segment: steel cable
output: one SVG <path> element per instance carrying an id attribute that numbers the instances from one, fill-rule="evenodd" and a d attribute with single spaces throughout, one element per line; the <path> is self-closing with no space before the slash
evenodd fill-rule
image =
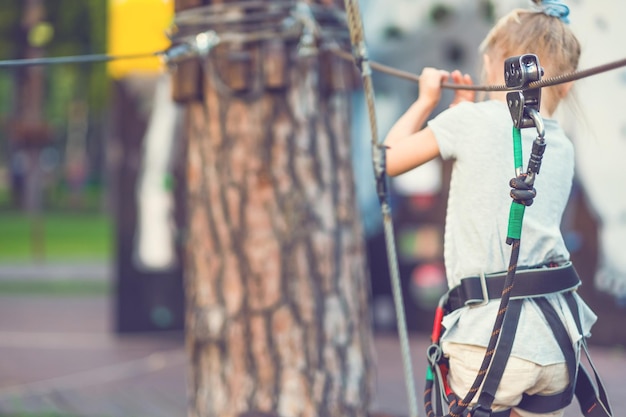
<path id="1" fill-rule="evenodd" d="M 488 91 L 516 91 L 553 86 L 564 83 L 574 81 L 623 67 L 626 67 L 626 58 L 604 64 L 566 74 L 546 78 L 539 81 L 532 82 L 523 88 L 512 88 L 505 85 L 462 85 L 451 83 L 442 83 L 442 88 L 448 89 L 459 90 Z M 370 61 L 371 68 L 382 73 L 409 81 L 419 83 L 419 75 L 382 64 L 375 61 Z M 347 60 L 354 60 L 353 56 L 349 53 L 340 49 L 334 45 L 326 48 L 340 58 Z"/>
<path id="2" fill-rule="evenodd" d="M 64 64 L 91 63 L 121 60 L 126 60 L 146 58 L 157 56 L 163 52 L 161 51 L 157 51 L 155 52 L 121 55 L 98 54 L 56 57 L 33 58 L 27 59 L 0 60 L 0 68 L 14 67 L 37 66 Z"/>
<path id="3" fill-rule="evenodd" d="M 364 36 L 362 19 L 357 0 L 344 0 L 354 57 L 361 73 L 371 132 L 372 159 L 376 182 L 377 190 L 382 212 L 389 271 L 392 285 L 392 292 L 395 306 L 396 318 L 403 364 L 410 416 L 418 417 L 417 398 L 416 394 L 404 306 L 397 256 L 391 209 L 388 200 L 388 194 L 386 189 L 385 152 L 383 145 L 379 143 L 377 122 L 374 97 L 374 90 L 370 65 L 368 59 Z"/>
<path id="4" fill-rule="evenodd" d="M 273 39 L 296 39 L 301 35 L 304 28 L 293 17 L 294 11 L 301 7 L 311 8 L 320 30 L 317 34 L 321 49 L 329 51 L 342 59 L 354 62 L 354 55 L 338 46 L 335 41 L 344 37 L 342 30 L 337 24 L 349 27 L 355 23 L 350 16 L 350 9 L 346 4 L 346 12 L 336 8 L 290 0 L 275 0 L 269 3 L 258 0 L 241 0 L 227 3 L 206 5 L 179 12 L 176 15 L 169 39 L 175 44 L 209 29 L 214 30 L 220 37 L 220 43 L 250 43 Z M 124 55 L 100 54 L 22 59 L 0 60 L 0 68 L 28 66 L 91 63 L 145 58 L 155 56 L 166 57 L 168 49 L 159 51 Z M 552 86 L 581 79 L 626 66 L 626 58 L 586 69 L 547 78 L 529 84 L 522 89 L 532 89 Z M 412 82 L 419 82 L 419 76 L 411 72 L 398 69 L 372 60 L 368 60 L 370 69 Z M 462 85 L 451 83 L 442 83 L 442 88 L 456 90 L 491 91 L 519 91 L 520 89 L 506 87 L 505 85 Z M 364 41 L 364 36 L 362 31 L 358 34 L 349 34 L 360 39 L 353 39 L 353 45 Z M 245 28 L 241 26 L 253 22 L 258 22 L 257 27 Z M 333 28 L 326 28 L 331 21 Z"/>

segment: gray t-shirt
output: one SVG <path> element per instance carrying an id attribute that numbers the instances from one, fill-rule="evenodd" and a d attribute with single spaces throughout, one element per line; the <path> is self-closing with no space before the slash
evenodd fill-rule
<path id="1" fill-rule="evenodd" d="M 506 242 L 509 211 L 511 203 L 509 181 L 515 175 L 513 157 L 512 121 L 505 103 L 496 100 L 477 103 L 462 103 L 440 114 L 428 123 L 435 135 L 443 159 L 454 159 L 447 209 L 444 242 L 444 255 L 448 284 L 451 289 L 464 277 L 506 271 L 510 260 L 511 248 Z M 556 120 L 544 119 L 546 148 L 540 172 L 535 181 L 537 196 L 532 206 L 526 208 L 523 222 L 518 266 L 537 266 L 552 262 L 562 263 L 570 259 L 560 229 L 561 219 L 569 198 L 574 172 L 574 147 Z M 512 355 L 543 365 L 563 362 L 563 356 L 550 330 L 537 306 L 531 301 L 524 301 Z M 445 332 L 441 340 L 487 346 L 500 300 L 494 300 L 485 306 L 462 308 L 446 316 L 444 320 Z M 579 341 L 578 332 L 564 299 L 559 295 L 550 295 L 549 299 L 561 316 L 575 342 Z M 537 133 L 535 128 L 522 129 L 524 170 Z M 583 330 L 587 334 L 596 317 L 586 304 L 577 296 L 580 307 Z"/>

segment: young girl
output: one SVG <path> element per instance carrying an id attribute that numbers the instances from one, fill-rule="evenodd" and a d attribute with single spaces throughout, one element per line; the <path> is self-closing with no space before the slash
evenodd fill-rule
<path id="1" fill-rule="evenodd" d="M 450 108 L 425 124 L 441 98 L 441 83 L 449 79 L 458 84 L 472 84 L 471 78 L 457 71 L 450 73 L 426 67 L 420 77 L 418 98 L 390 130 L 385 140 L 387 148 L 387 173 L 392 176 L 401 174 L 438 156 L 454 160 L 447 208 L 444 253 L 448 284 L 452 290 L 466 277 L 483 276 L 507 270 L 512 247 L 506 244 L 509 209 L 511 204 L 509 180 L 515 176 L 513 158 L 512 121 L 505 99 L 506 92 L 491 93 L 486 101 L 474 102 L 474 92 L 458 89 Z M 537 195 L 532 206 L 527 208 L 522 227 L 519 269 L 552 267 L 566 265 L 570 258 L 560 230 L 561 219 L 568 200 L 574 173 L 574 152 L 572 144 L 552 114 L 570 89 L 571 83 L 543 89 L 540 110 L 545 126 L 546 149 L 540 173 L 535 182 Z M 522 397 L 530 395 L 550 395 L 564 391 L 571 381 L 566 361 L 552 330 L 534 298 L 526 298 L 523 302 L 511 353 L 491 407 L 493 411 L 511 409 L 511 416 L 562 416 L 565 404 L 554 403 L 546 412 L 532 413 L 521 408 Z M 490 32 L 479 48 L 483 55 L 485 81 L 489 84 L 504 85 L 504 60 L 509 57 L 530 53 L 537 55 L 545 77 L 576 71 L 580 54 L 579 42 L 567 26 L 568 7 L 557 1 L 543 1 L 536 10 L 516 10 L 501 19 Z M 441 339 L 444 355 L 449 358 L 448 382 L 455 393 L 463 399 L 473 383 L 485 354 L 500 301 L 496 298 L 488 302 L 467 304 L 447 315 L 443 321 L 445 331 Z M 587 335 L 597 317 L 574 292 L 582 329 L 582 336 L 562 291 L 544 296 L 556 311 L 568 334 L 577 358 L 582 338 Z M 522 128 L 524 158 L 526 162 L 538 131 Z"/>

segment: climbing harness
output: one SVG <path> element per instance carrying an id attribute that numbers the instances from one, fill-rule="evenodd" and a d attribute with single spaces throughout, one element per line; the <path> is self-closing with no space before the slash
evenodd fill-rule
<path id="1" fill-rule="evenodd" d="M 562 293 L 575 321 L 578 332 L 582 337 L 582 328 L 579 317 L 577 304 L 572 292 L 580 283 L 578 276 L 572 265 L 569 263 L 561 267 L 520 270 L 517 275 L 521 282 L 530 281 L 524 289 L 515 289 L 508 305 L 506 317 L 500 331 L 501 336 L 485 376 L 484 383 L 476 405 L 470 410 L 473 417 L 508 417 L 511 409 L 493 412 L 491 406 L 507 362 L 510 355 L 523 300 L 531 297 L 546 319 L 564 356 L 569 376 L 568 384 L 564 391 L 553 395 L 524 395 L 517 407 L 534 413 L 547 413 L 561 409 L 569 405 L 575 394 L 584 415 L 588 417 L 608 417 L 612 416 L 606 392 L 591 359 L 583 338 L 581 343 L 588 362 L 592 368 L 597 387 L 595 388 L 589 375 L 582 365 L 576 366 L 577 356 L 573 348 L 569 335 L 554 308 L 543 296 L 551 293 L 555 290 Z M 448 415 L 465 415 L 467 410 L 454 409 L 461 400 L 447 385 L 448 364 L 439 345 L 439 337 L 441 333 L 441 320 L 445 314 L 463 306 L 480 304 L 484 301 L 467 295 L 468 282 L 462 282 L 461 286 L 455 288 L 458 297 L 455 304 L 449 299 L 443 298 L 437 309 L 431 339 L 432 343 L 427 352 L 429 364 L 425 394 L 425 406 L 428 416 L 444 416 L 444 405 L 448 403 L 451 411 Z M 483 282 L 489 282 L 507 274 L 506 273 L 483 277 Z M 484 300 L 497 299 L 497 295 Z M 464 281 L 478 279 L 476 278 L 465 278 Z"/>
<path id="2" fill-rule="evenodd" d="M 443 416 L 446 404 L 449 410 L 446 416 L 458 417 L 471 413 L 472 417 L 509 417 L 511 409 L 493 412 L 491 407 L 511 351 L 524 299 L 532 299 L 545 317 L 564 356 L 569 376 L 568 386 L 563 392 L 552 395 L 525 395 L 516 407 L 535 413 L 546 413 L 565 408 L 576 395 L 584 415 L 590 417 L 611 417 L 612 414 L 604 388 L 587 350 L 577 305 L 572 292 L 581 283 L 571 263 L 561 266 L 517 270 L 523 217 L 526 207 L 531 205 L 536 193 L 533 186 L 536 176 L 539 172 L 545 147 L 545 128 L 539 112 L 541 93 L 540 88 L 522 89 L 540 80 L 543 72 L 536 55 L 527 54 L 505 60 L 505 80 L 508 87 L 520 89 L 507 94 L 507 103 L 513 122 L 513 138 L 515 177 L 510 182 L 513 201 L 510 209 L 507 242 L 512 248 L 508 271 L 497 274 L 466 278 L 442 297 L 436 311 L 430 346 L 427 351 L 429 365 L 424 396 L 424 405 L 428 416 Z M 474 382 L 465 397 L 461 398 L 450 389 L 447 383 L 448 365 L 440 346 L 441 324 L 444 315 L 467 305 L 481 305 L 498 298 L 500 302 L 493 329 L 484 358 Z M 569 335 L 555 310 L 544 296 L 552 293 L 562 293 L 575 321 L 581 340 L 581 346 L 593 370 L 596 381 L 595 387 L 582 364 L 577 364 L 578 358 Z M 536 127 L 537 132 L 526 173 L 523 172 L 520 128 Z M 474 407 L 468 408 L 480 388 L 481 392 Z M 522 279 L 515 279 L 517 274 Z"/>

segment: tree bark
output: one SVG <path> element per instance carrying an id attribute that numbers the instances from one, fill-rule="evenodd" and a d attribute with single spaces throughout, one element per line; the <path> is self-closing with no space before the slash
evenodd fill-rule
<path id="1" fill-rule="evenodd" d="M 243 51 L 244 77 L 235 74 L 232 51 L 218 49 L 204 62 L 203 101 L 190 101 L 186 106 L 188 146 L 188 234 L 185 265 L 186 281 L 189 412 L 190 417 L 220 416 L 229 417 L 257 410 L 282 416 L 366 416 L 372 394 L 373 345 L 368 305 L 369 287 L 363 235 L 356 207 L 354 180 L 350 161 L 349 88 L 320 88 L 320 58 L 297 58 L 294 45 L 286 47 L 284 75 L 278 75 L 268 62 L 280 62 L 263 55 L 269 49 L 259 46 Z M 342 75 L 342 63 L 328 58 L 335 78 Z"/>

